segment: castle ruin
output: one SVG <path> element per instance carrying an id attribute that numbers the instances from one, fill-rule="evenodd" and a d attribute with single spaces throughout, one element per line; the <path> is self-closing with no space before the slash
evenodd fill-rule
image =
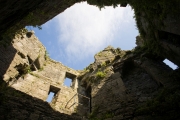
<path id="1" fill-rule="evenodd" d="M 26 25 L 41 25 L 69 7 L 74 4 L 81 1 L 74 0 L 70 1 L 41 1 L 39 0 L 35 2 L 31 1 L 21 2 L 15 1 L 13 2 L 1 0 L 0 4 L 2 8 L 0 11 L 4 16 L 0 18 L 0 54 L 0 80 L 0 119 L 5 120 L 15 119 L 44 120 L 73 120 L 88 119 L 95 120 L 99 119 L 106 120 L 142 120 L 146 119 L 151 120 L 178 120 L 180 117 L 179 113 L 180 109 L 179 102 L 180 98 L 179 67 L 175 70 L 163 63 L 163 59 L 168 59 L 179 66 L 180 64 L 180 48 L 179 17 L 173 15 L 179 13 L 180 3 L 174 0 L 169 4 L 164 0 L 160 0 L 152 3 L 148 2 L 148 6 L 142 1 L 136 0 L 136 3 L 131 0 L 129 1 L 125 0 L 113 2 L 90 0 L 86 1 L 92 5 L 96 5 L 99 7 L 120 4 L 124 7 L 129 3 L 135 11 L 137 25 L 141 35 L 136 37 L 136 43 L 137 45 L 135 49 L 126 51 L 109 46 L 95 55 L 95 61 L 83 70 L 75 70 L 49 58 L 45 48 L 35 35 L 34 31 L 28 31 L 22 28 Z M 65 78 L 69 78 L 73 81 L 70 87 L 63 85 Z M 45 102 L 50 92 L 54 93 L 51 103 Z M 170 11 L 168 5 L 174 5 Z M 11 44 L 6 44 L 9 40 Z"/>

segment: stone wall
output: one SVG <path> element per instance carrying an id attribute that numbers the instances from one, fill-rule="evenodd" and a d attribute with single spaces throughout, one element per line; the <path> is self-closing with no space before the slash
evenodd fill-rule
<path id="1" fill-rule="evenodd" d="M 0 119 L 3 120 L 21 120 L 25 119 L 32 120 L 80 120 L 83 118 L 75 114 L 69 115 L 62 113 L 59 112 L 54 109 L 46 102 L 45 102 L 42 100 L 35 97 L 33 97 L 20 91 L 18 91 L 10 87 L 6 88 L 7 89 L 2 89 L 2 85 L 1 83 L 0 100 Z"/>
<path id="2" fill-rule="evenodd" d="M 1 78 L 1 82 L 4 82 L 8 88 L 13 90 L 8 90 L 1 83 L 1 104 L 0 108 L 1 114 L 0 113 L 2 119 L 10 119 L 14 116 L 18 115 L 17 119 L 33 118 L 42 119 L 56 119 L 57 116 L 65 116 L 61 119 L 71 119 L 72 116 L 67 116 L 76 114 L 76 113 L 82 117 L 92 119 L 116 119 L 120 120 L 131 119 L 163 119 L 167 117 L 169 119 L 178 119 L 180 116 L 177 114 L 180 110 L 178 106 L 180 98 L 179 93 L 179 69 L 173 70 L 163 63 L 164 58 L 161 57 L 148 52 L 143 46 L 143 40 L 141 39 L 141 45 L 130 51 L 124 51 L 119 48 L 115 49 L 113 47 L 109 46 L 95 55 L 95 59 L 94 63 L 90 64 L 85 70 L 79 71 L 73 69 L 65 66 L 61 63 L 50 59 L 44 46 L 39 41 L 32 31 L 28 32 L 24 30 L 21 34 L 17 34 L 13 40 L 11 45 L 7 47 L 1 46 L 0 50 L 3 56 L 0 56 L 0 61 L 3 68 L 0 72 Z M 71 87 L 68 87 L 63 84 L 66 77 L 73 79 Z M 46 100 L 50 92 L 54 93 L 52 101 L 48 104 Z M 51 110 L 51 112 L 45 112 L 45 108 Z M 8 109 L 6 109 L 7 104 L 12 106 Z M 4 115 L 5 111 L 10 110 L 10 112 Z M 58 111 L 66 114 L 61 114 L 54 111 Z M 53 115 L 53 118 L 49 118 L 49 115 Z M 22 111 L 23 115 L 18 116 Z M 30 110 L 34 108 L 34 112 Z M 164 115 L 167 111 L 168 115 Z M 7 103 L 4 102 L 8 99 Z M 16 101 L 20 101 L 17 104 Z M 18 109 L 21 112 L 17 112 Z M 76 116 L 78 120 L 80 118 Z"/>
<path id="3" fill-rule="evenodd" d="M 12 45 L 7 48 L 0 46 L 1 53 L 5 56 L 1 56 L 1 64 L 2 68 L 0 74 L 3 78 L 2 79 L 10 86 L 15 89 L 23 92 L 28 95 L 35 97 L 44 101 L 46 101 L 50 92 L 56 93 L 55 94 L 52 101 L 50 104 L 53 108 L 61 112 L 68 114 L 77 113 L 76 108 L 79 104 L 74 104 L 74 102 L 78 102 L 78 97 L 72 97 L 77 94 L 78 82 L 77 77 L 79 74 L 79 72 L 63 65 L 63 64 L 50 59 L 44 46 L 40 42 L 35 35 L 33 31 L 32 31 L 16 35 L 12 42 Z M 72 79 L 72 86 L 68 87 L 64 85 L 64 81 L 66 77 Z M 6 49 L 11 50 L 9 47 L 11 47 L 13 51 L 9 54 L 10 51 L 6 51 Z"/>
<path id="4" fill-rule="evenodd" d="M 43 24 L 57 15 L 62 12 L 69 7 L 73 5 L 78 2 L 85 1 L 83 0 L 79 0 L 65 1 L 61 1 L 57 0 L 52 2 L 51 0 L 41 1 L 43 0 L 32 1 L 34 0 L 24 1 L 14 1 L 0 0 L 0 4 L 1 8 L 0 12 L 3 17 L 0 18 L 0 35 L 10 28 L 17 30 L 26 27 L 24 26 L 32 25 L 34 26 Z"/>
<path id="5" fill-rule="evenodd" d="M 135 11 L 135 16 L 138 28 L 142 37 L 137 42 L 138 46 L 133 51 L 125 51 L 108 47 L 99 53 L 95 55 L 95 62 L 87 67 L 86 70 L 80 72 L 67 67 L 60 63 L 50 59 L 44 47 L 35 36 L 33 32 L 28 32 L 25 30 L 19 32 L 22 34 L 16 34 L 13 40 L 9 38 L 9 34 L 13 34 L 19 29 L 29 25 L 40 25 L 46 22 L 76 3 L 85 0 L 60 1 L 56 0 L 52 2 L 48 0 L 44 1 L 10 1 L 0 0 L 0 4 L 1 8 L 0 12 L 2 16 L 0 19 L 0 44 L 4 41 L 9 41 L 12 43 L 6 47 L 0 46 L 0 80 L 9 86 L 12 91 L 8 92 L 5 87 L 1 83 L 0 94 L 0 119 L 10 119 L 14 118 L 21 119 L 77 119 L 55 111 L 68 114 L 77 113 L 82 116 L 89 116 L 90 119 L 111 119 L 120 120 L 131 119 L 136 120 L 153 119 L 157 120 L 162 119 L 180 119 L 179 115 L 180 109 L 179 105 L 180 97 L 179 77 L 180 72 L 179 68 L 173 70 L 164 64 L 162 61 L 167 58 L 179 66 L 180 65 L 179 40 L 179 16 L 178 18 L 180 2 L 174 0 L 169 3 L 163 0 L 153 1 L 146 1 L 132 0 L 128 1 Z M 126 0 L 121 2 L 117 1 L 105 1 L 87 0 L 88 3 L 100 7 L 120 4 L 125 2 L 126 7 Z M 72 87 L 67 87 L 62 85 L 66 76 L 72 79 Z M 50 91 L 55 93 L 52 103 L 48 104 L 45 101 Z M 19 89 L 22 93 L 17 92 Z"/>
<path id="6" fill-rule="evenodd" d="M 96 63 L 97 62 L 107 53 L 106 48 L 101 53 L 102 57 L 96 57 L 95 62 L 89 66 L 95 66 L 94 71 L 86 70 L 85 73 L 80 75 L 81 85 L 86 89 L 86 95 L 90 94 L 91 100 L 90 107 L 91 105 L 91 110 L 90 119 L 105 119 L 124 120 L 128 119 L 132 120 L 139 119 L 137 120 L 150 119 L 164 119 L 166 115 L 160 114 L 155 110 L 157 106 L 163 106 L 159 102 L 159 96 L 166 97 L 162 95 L 162 90 L 167 89 L 171 91 L 172 90 L 179 92 L 179 78 L 174 74 L 175 72 L 170 67 L 163 63 L 161 58 L 157 59 L 157 56 L 150 54 L 145 53 L 144 50 L 137 54 L 138 47 L 133 51 L 124 51 L 120 50 L 117 54 L 117 52 L 114 53 L 114 56 L 119 56 L 119 58 L 115 57 L 110 63 L 103 66 L 98 67 Z M 167 114 L 169 115 L 168 119 L 174 118 L 176 119 L 180 117 L 176 111 L 180 111 L 179 107 L 177 108 L 167 106 L 163 109 L 166 109 L 166 112 L 175 111 L 176 117 L 171 114 Z M 100 77 L 97 75 L 100 72 L 106 76 Z M 150 104 L 155 108 L 149 108 L 145 105 Z M 165 99 L 164 104 L 168 104 L 170 102 Z M 171 93 L 167 93 L 166 96 L 172 95 Z M 178 104 L 174 98 L 173 99 L 175 104 Z M 153 117 L 149 114 L 154 114 L 154 117 Z M 112 48 L 115 52 L 117 49 Z M 87 67 L 87 69 L 92 69 L 89 67 Z M 177 95 L 178 100 L 180 96 Z M 173 75 L 176 78 L 172 78 Z M 90 88 L 92 90 L 87 90 Z M 162 98 L 160 99 L 164 99 L 166 98 Z M 156 103 L 152 103 L 155 101 Z"/>

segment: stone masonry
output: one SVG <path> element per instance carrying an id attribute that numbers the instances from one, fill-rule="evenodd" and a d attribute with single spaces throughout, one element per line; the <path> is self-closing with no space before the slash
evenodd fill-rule
<path id="1" fill-rule="evenodd" d="M 2 119 L 10 119 L 16 114 L 12 111 L 16 111 L 18 109 L 25 114 L 16 119 L 26 119 L 24 118 L 32 119 L 53 119 L 57 118 L 58 114 L 65 119 L 69 119 L 67 115 L 71 115 L 70 119 L 105 119 L 124 120 L 129 119 L 134 120 L 138 119 L 142 120 L 147 118 L 152 119 L 151 114 L 154 114 L 153 119 L 163 119 L 165 112 L 168 112 L 169 119 L 176 119 L 180 117 L 176 113 L 179 111 L 179 107 L 175 108 L 177 105 L 180 98 L 179 94 L 179 73 L 178 69 L 174 71 L 162 62 L 165 58 L 158 57 L 143 50 L 143 40 L 139 37 L 137 37 L 137 47 L 133 50 L 124 51 L 119 48 L 116 49 L 111 46 L 109 46 L 95 55 L 95 61 L 84 69 L 80 71 L 74 70 L 64 65 L 49 58 L 45 48 L 36 37 L 33 31 L 28 31 L 24 29 L 21 34 L 17 34 L 12 41 L 11 45 L 7 46 L 8 47 L 1 46 L 0 50 L 3 56 L 0 56 L 0 60 L 2 68 L 0 74 L 2 78 L 1 83 L 1 99 L 0 114 Z M 66 77 L 71 79 L 72 83 L 70 87 L 68 87 L 63 84 Z M 52 101 L 48 104 L 46 100 L 50 92 L 54 93 Z M 159 106 L 164 107 L 163 115 L 156 110 Z M 6 114 L 6 107 L 9 103 L 12 107 L 9 108 L 10 112 Z M 44 116 L 45 109 L 49 109 L 51 112 Z M 174 104 L 174 106 L 162 106 L 165 104 L 169 104 L 169 102 Z M 166 94 L 167 98 L 164 96 L 162 91 L 168 91 Z M 29 110 L 20 106 L 28 106 Z M 51 114 L 55 115 L 54 117 L 50 118 Z M 34 106 L 38 106 L 38 104 L 42 107 L 32 107 Z M 146 106 L 150 103 L 152 107 Z M 37 112 L 32 112 L 31 109 L 33 109 Z M 17 117 L 20 112 L 16 112 Z M 2 86 L 5 84 L 8 88 Z M 5 102 L 6 98 L 9 101 Z M 176 92 L 171 93 L 172 90 Z M 165 100 L 161 103 L 162 99 Z M 33 100 L 36 104 L 32 103 Z M 172 113 L 176 114 L 175 117 Z"/>
<path id="2" fill-rule="evenodd" d="M 75 109 L 77 105 L 77 104 L 73 105 L 74 101 L 78 102 L 78 98 L 74 96 L 73 100 L 69 101 L 77 92 L 78 84 L 77 76 L 79 75 L 79 72 L 63 65 L 62 63 L 54 61 L 49 58 L 44 46 L 42 45 L 35 35 L 33 31 L 31 31 L 21 35 L 16 35 L 12 42 L 12 47 L 15 51 L 11 63 L 7 63 L 11 65 L 6 69 L 8 70 L 1 71 L 0 75 L 3 76 L 3 80 L 11 86 L 11 87 L 23 92 L 27 94 L 40 99 L 44 101 L 46 101 L 47 97 L 50 92 L 56 93 L 55 94 L 51 103 L 51 106 L 55 109 L 61 112 L 63 112 L 69 114 L 76 112 Z M 1 59 L 1 65 L 5 66 L 9 66 L 7 65 L 6 64 L 6 59 L 8 59 L 11 54 L 7 54 L 6 48 L 5 48 L 1 46 L 1 50 L 3 54 L 8 57 L 2 58 Z M 66 77 L 72 79 L 72 83 L 71 87 L 68 87 L 64 85 L 64 81 Z M 69 106 L 74 105 L 71 107 Z"/>
<path id="3" fill-rule="evenodd" d="M 131 51 L 124 51 L 119 48 L 115 49 L 109 46 L 103 50 L 95 55 L 95 59 L 94 63 L 90 64 L 83 73 L 81 73 L 79 78 L 82 86 L 84 86 L 86 93 L 86 95 L 91 97 L 91 113 L 90 118 L 93 119 L 121 120 L 125 120 L 129 119 L 129 120 L 160 119 L 164 119 L 166 115 L 163 115 L 156 113 L 156 110 L 149 111 L 148 115 L 144 114 L 145 113 L 140 113 L 142 108 L 147 112 L 145 108 L 143 108 L 148 102 L 156 100 L 158 96 L 160 96 L 162 90 L 167 89 L 171 90 L 175 88 L 179 92 L 179 83 L 178 78 L 172 79 L 172 76 L 168 74 L 175 72 L 168 66 L 162 62 L 162 59 L 157 60 L 156 56 L 151 56 L 144 52 L 136 54 L 138 47 Z M 174 116 L 170 114 L 167 114 L 167 119 L 176 119 L 180 116 Z M 166 113 L 171 110 L 177 113 L 175 109 L 167 107 Z M 105 75 L 103 76 L 97 75 L 100 73 Z M 105 57 L 111 53 L 109 58 Z M 153 118 L 150 114 L 155 114 Z M 167 104 L 168 100 L 163 104 Z M 137 37 L 138 41 L 140 39 Z M 179 108 L 176 110 L 179 111 Z M 161 106 L 160 104 L 157 105 Z"/>
<path id="4" fill-rule="evenodd" d="M 101 51 L 94 56 L 95 61 L 84 70 L 78 71 L 70 68 L 49 58 L 47 51 L 34 34 L 34 32 L 22 28 L 29 25 L 38 26 L 46 22 L 76 3 L 86 1 L 84 0 L 76 0 L 66 1 L 52 0 L 20 1 L 0 0 L 1 11 L 0 28 L 0 115 L 0 119 L 11 120 L 11 119 L 50 120 L 75 120 L 83 119 L 98 120 L 98 119 L 105 120 L 180 120 L 180 69 L 180 49 L 179 10 L 180 2 L 176 0 L 169 2 L 165 0 L 148 1 L 136 0 L 122 0 L 116 1 L 100 0 L 86 0 L 88 4 L 97 6 L 101 8 L 105 6 L 111 6 L 115 7 L 118 5 L 125 7 L 128 3 L 133 9 L 135 14 L 136 24 L 140 34 L 137 38 L 136 42 L 137 46 L 133 50 L 125 51 L 118 48 L 116 49 L 110 46 Z M 173 70 L 162 62 L 167 59 L 178 65 L 177 69 Z M 67 87 L 63 85 L 65 77 L 72 79 L 71 87 Z M 54 92 L 53 100 L 49 103 L 45 102 L 49 93 Z"/>

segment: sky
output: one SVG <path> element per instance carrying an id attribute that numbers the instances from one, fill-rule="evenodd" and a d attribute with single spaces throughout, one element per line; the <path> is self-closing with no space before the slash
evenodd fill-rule
<path id="1" fill-rule="evenodd" d="M 133 19 L 134 13 L 130 6 L 126 7 L 116 7 L 115 9 L 112 7 L 106 7 L 100 11 L 98 7 L 89 5 L 85 2 L 82 3 L 78 3 L 71 7 L 66 10 L 44 24 L 42 26 L 42 30 L 37 29 L 32 27 L 26 27 L 31 30 L 34 30 L 36 35 L 46 48 L 51 58 L 57 61 L 59 61 L 65 65 L 77 70 L 81 70 L 88 66 L 90 63 L 94 62 L 94 55 L 105 48 L 110 45 L 116 48 L 119 47 L 124 50 L 130 50 L 135 47 L 135 37 L 139 34 L 136 27 L 134 17 Z"/>
<path id="2" fill-rule="evenodd" d="M 90 63 L 94 62 L 94 55 L 105 48 L 109 45 L 113 46 L 115 48 L 119 47 L 123 50 L 129 50 L 133 49 L 136 45 L 135 46 L 135 41 L 136 37 L 139 33 L 136 26 L 134 17 L 134 12 L 130 6 L 124 7 L 116 7 L 115 9 L 112 7 L 106 7 L 103 9 L 99 10 L 99 8 L 94 6 L 89 5 L 85 2 L 81 3 L 78 3 L 67 9 L 62 13 L 61 13 L 41 26 L 42 30 L 28 26 L 27 29 L 35 31 L 35 34 L 39 39 L 45 47 L 51 58 L 62 63 L 67 66 L 77 70 L 81 70 L 88 66 Z M 178 67 L 166 59 L 165 63 L 170 65 L 174 69 Z M 47 99 L 48 102 L 50 102 L 54 94 L 50 93 L 49 97 Z M 67 86 L 69 86 L 71 82 L 69 80 L 64 83 Z"/>
<path id="3" fill-rule="evenodd" d="M 88 66 L 89 64 L 94 62 L 94 55 L 105 48 L 110 45 L 116 48 L 119 47 L 123 50 L 130 50 L 135 47 L 135 39 L 138 34 L 137 27 L 136 29 L 135 21 L 133 17 L 134 13 L 130 6 L 126 7 L 116 7 L 115 9 L 112 7 L 106 7 L 100 11 L 98 7 L 88 5 L 85 1 L 84 3 L 79 3 L 67 9 L 62 13 L 58 15 L 41 26 L 42 30 L 28 26 L 27 29 L 35 31 L 35 34 L 39 39 L 45 47 L 51 58 L 62 63 L 67 66 L 77 70 L 81 70 Z M 50 103 L 54 95 L 51 91 L 46 101 Z M 63 84 L 70 87 L 71 82 L 68 78 Z"/>

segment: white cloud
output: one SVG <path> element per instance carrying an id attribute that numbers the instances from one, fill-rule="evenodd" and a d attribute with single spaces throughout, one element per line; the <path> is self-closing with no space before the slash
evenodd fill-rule
<path id="1" fill-rule="evenodd" d="M 82 60 L 89 56 L 93 56 L 95 53 L 101 50 L 108 45 L 112 43 L 115 38 L 120 35 L 119 32 L 123 28 L 125 24 L 129 24 L 134 21 L 132 17 L 134 13 L 133 12 L 130 7 L 123 8 L 119 7 L 115 8 L 111 7 L 106 7 L 106 8 L 101 10 L 101 12 L 98 7 L 88 5 L 85 2 L 83 3 L 76 4 L 65 11 L 56 17 L 56 19 L 58 23 L 57 27 L 59 32 L 59 44 L 64 47 L 63 49 L 68 58 L 66 59 L 81 60 Z"/>

